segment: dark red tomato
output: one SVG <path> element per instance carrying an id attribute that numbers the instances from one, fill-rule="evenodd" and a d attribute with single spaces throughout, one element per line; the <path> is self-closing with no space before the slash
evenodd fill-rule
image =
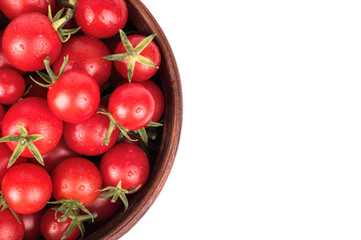
<path id="1" fill-rule="evenodd" d="M 91 117 L 84 121 L 79 123 L 64 123 L 63 137 L 70 148 L 74 151 L 80 154 L 88 156 L 93 156 L 102 154 L 107 151 L 117 142 L 118 136 L 120 132 L 118 128 L 115 128 L 111 134 L 109 140 L 110 140 L 108 145 L 105 145 L 104 142 L 109 127 L 110 121 L 109 117 L 103 114 L 95 113 Z"/>
<path id="2" fill-rule="evenodd" d="M 112 67 L 112 62 L 101 58 L 102 57 L 110 54 L 109 50 L 103 42 L 96 38 L 85 35 L 73 37 L 67 42 L 63 45 L 62 51 L 59 58 L 54 62 L 53 66 L 53 70 L 55 74 L 59 73 L 64 57 L 68 55 L 68 61 L 65 67 L 65 71 L 73 69 L 79 69 L 85 71 L 95 79 L 100 87 L 107 81 L 111 73 Z"/>
<path id="3" fill-rule="evenodd" d="M 96 112 L 98 106 L 100 101 L 100 90 L 95 79 L 82 70 L 77 69 L 73 69 L 62 74 L 56 82 L 49 86 L 47 100 L 48 98 L 48 104 L 52 112 L 60 119 L 66 122 L 70 122 L 74 123 L 81 122 L 87 119 Z"/>
<path id="4" fill-rule="evenodd" d="M 131 81 L 136 82 L 144 81 L 150 79 L 157 72 L 158 68 L 150 66 L 137 62 L 136 61 L 133 74 Z M 156 65 L 159 66 L 161 62 L 161 54 L 159 49 L 157 45 L 152 41 L 140 52 L 140 56 L 141 55 L 150 60 Z M 115 67 L 119 73 L 122 77 L 128 79 L 128 69 L 127 71 L 128 60 L 124 60 L 122 61 L 114 61 Z M 128 39 L 135 48 L 140 42 L 146 38 L 145 36 L 137 34 L 128 36 Z M 119 43 L 115 50 L 115 54 L 126 53 L 127 51 L 124 46 L 122 42 Z"/>
<path id="5" fill-rule="evenodd" d="M 47 153 L 42 156 L 45 164 L 44 169 L 51 175 L 53 171 L 59 163 L 69 158 L 76 157 L 80 157 L 80 154 L 76 153 L 71 149 L 69 147 L 66 143 L 63 138 L 61 138 L 58 144 L 54 149 Z M 27 160 L 30 162 L 35 164 L 39 164 L 37 160 L 33 158 Z"/>
<path id="6" fill-rule="evenodd" d="M 55 218 L 55 212 L 56 211 L 51 208 L 49 208 L 43 215 L 41 219 L 40 227 L 43 237 L 47 240 L 61 240 L 69 226 L 72 220 L 71 218 L 67 218 L 64 222 L 58 222 L 58 219 Z M 81 234 L 80 231 L 78 227 L 77 226 L 74 230 L 65 240 L 75 240 L 79 238 Z M 58 218 L 62 217 L 64 214 L 60 212 L 57 213 Z"/>
<path id="7" fill-rule="evenodd" d="M 51 22 L 48 17 L 40 13 L 34 12 L 28 12 L 30 13 L 25 13 L 17 17 L 9 23 L 5 30 L 2 41 L 2 47 L 6 57 L 13 66 L 25 72 L 37 71 L 46 68 L 43 61 L 48 55 L 50 58 L 50 65 L 54 62 L 60 54 L 62 46 L 62 42 L 57 33 L 54 29 Z"/>
<path id="8" fill-rule="evenodd" d="M 24 98 L 33 97 L 40 97 L 44 99 L 47 99 L 47 95 L 48 89 L 49 88 L 43 87 L 37 84 L 30 79 L 30 75 L 26 75 L 24 79 L 27 86 L 26 90 L 30 88 L 24 97 Z M 45 84 L 41 77 L 37 74 L 31 74 L 31 77 L 35 79 L 37 81 Z M 31 89 L 30 87 L 31 85 Z"/>
<path id="9" fill-rule="evenodd" d="M 127 21 L 128 17 L 128 10 L 126 4 L 124 0 L 95 0 L 91 1 L 85 0 L 78 0 L 75 10 L 75 19 L 78 25 L 84 33 L 93 36 L 97 38 L 107 38 L 112 36 L 118 33 L 119 29 L 123 29 Z"/>
<path id="10" fill-rule="evenodd" d="M 2 189 L 4 197 L 6 201 L 13 210 L 18 213 L 25 214 L 31 214 L 41 210 L 41 209 L 45 207 L 51 196 L 52 190 L 52 184 L 51 179 L 49 175 L 42 167 L 29 163 L 23 163 L 12 167 L 8 170 L 3 179 L 2 184 Z"/>
<path id="11" fill-rule="evenodd" d="M 2 123 L 5 113 L 4 107 L 0 104 L 0 129 L 2 127 Z"/>
<path id="12" fill-rule="evenodd" d="M 5 105 L 9 105 L 14 103 L 21 98 L 25 90 L 25 83 L 24 79 L 19 73 L 14 70 L 10 69 L 7 69 L 3 68 L 5 69 L 0 69 L 0 103 Z"/>
<path id="13" fill-rule="evenodd" d="M 99 171 L 97 167 L 90 161 L 84 158 L 70 158 L 60 163 L 55 169 L 52 175 L 53 189 L 53 195 L 56 200 L 60 200 L 64 199 L 71 200 L 76 199 L 80 201 L 85 207 L 91 203 L 98 197 L 100 188 L 102 187 L 102 179 Z"/>
<path id="14" fill-rule="evenodd" d="M 19 71 L 20 73 L 20 70 L 18 70 L 12 65 L 10 63 L 6 57 L 2 49 L 2 41 L 4 30 L 0 30 L 0 69 L 5 68 L 7 68 Z"/>
<path id="15" fill-rule="evenodd" d="M 5 16 L 9 19 L 11 20 L 20 15 L 24 13 L 31 12 L 38 12 L 43 14 L 46 15 L 48 14 L 48 5 L 50 2 L 51 8 L 52 9 L 54 9 L 55 4 L 55 0 L 39 0 L 35 1 L 31 0 L 0 0 L 0 9 Z"/>
<path id="16" fill-rule="evenodd" d="M 96 222 L 100 222 L 110 218 L 111 217 L 119 210 L 122 204 L 121 201 L 117 201 L 114 203 L 111 202 L 112 198 L 111 197 L 107 198 L 104 198 L 98 197 L 95 201 L 87 206 L 87 209 L 92 213 L 96 212 L 99 215 L 93 220 Z M 99 196 L 103 195 L 107 192 L 103 191 L 105 192 L 101 192 Z"/>
<path id="17" fill-rule="evenodd" d="M 29 135 L 38 134 L 42 135 L 42 139 L 33 142 L 41 154 L 44 154 L 52 150 L 58 143 L 62 135 L 63 127 L 63 122 L 54 116 L 50 110 L 45 99 L 34 97 L 26 98 L 12 105 L 6 113 L 3 119 L 2 130 L 2 136 L 16 135 L 20 135 L 18 125 L 22 125 L 27 130 Z M 22 152 L 21 156 L 31 158 L 33 155 L 26 146 L 26 149 Z M 8 147 L 13 151 L 14 151 L 18 143 L 16 142 L 7 142 Z"/>
<path id="18" fill-rule="evenodd" d="M 148 159 L 145 153 L 141 148 L 134 144 L 126 143 L 120 143 L 112 147 L 109 151 L 105 153 L 101 159 L 100 167 L 100 171 L 103 178 L 104 186 L 116 186 L 121 180 L 121 188 L 127 190 L 131 190 L 139 186 L 139 185 L 144 186 L 149 174 L 150 167 Z"/>
<path id="19" fill-rule="evenodd" d="M 3 240 L 20 240 L 23 238 L 24 234 L 24 225 L 21 218 L 20 219 L 21 224 L 20 224 L 8 207 L 6 210 L 0 211 L 0 239 Z"/>
<path id="20" fill-rule="evenodd" d="M 40 226 L 41 218 L 45 211 L 45 209 L 42 210 L 32 214 L 21 215 L 24 224 L 25 230 L 24 236 L 23 240 L 36 240 L 40 238 L 41 237 L 41 233 Z"/>
<path id="21" fill-rule="evenodd" d="M 139 129 L 147 125 L 151 120 L 154 113 L 155 103 L 152 95 L 146 88 L 139 84 L 135 83 L 129 83 L 120 86 L 114 90 L 110 97 L 108 106 L 110 114 L 114 117 L 115 120 L 125 128 L 129 130 L 134 130 Z"/>
<path id="22" fill-rule="evenodd" d="M 8 170 L 7 166 L 10 158 L 13 152 L 11 151 L 5 143 L 0 143 L 0 183 L 1 183 L 3 178 Z M 23 157 L 19 157 L 12 167 L 18 164 L 27 162 L 27 159 Z"/>

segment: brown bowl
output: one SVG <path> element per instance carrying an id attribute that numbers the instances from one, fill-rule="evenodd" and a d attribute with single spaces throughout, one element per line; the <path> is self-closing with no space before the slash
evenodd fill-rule
<path id="1" fill-rule="evenodd" d="M 146 184 L 140 191 L 130 196 L 129 208 L 125 213 L 123 209 L 109 220 L 99 226 L 89 226 L 87 236 L 83 239 L 88 240 L 101 239 L 114 240 L 118 239 L 130 230 L 136 224 L 152 205 L 162 189 L 170 173 L 176 154 L 180 137 L 182 122 L 182 92 L 180 78 L 176 61 L 170 46 L 162 30 L 157 22 L 147 8 L 138 0 L 126 0 L 129 12 L 129 21 L 140 33 L 147 36 L 153 33 L 158 34 L 154 40 L 159 47 L 162 55 L 162 62 L 159 70 L 154 79 L 162 88 L 165 99 L 164 125 L 161 131 L 161 136 L 158 149 L 154 156 L 150 158 L 151 166 L 151 172 Z"/>

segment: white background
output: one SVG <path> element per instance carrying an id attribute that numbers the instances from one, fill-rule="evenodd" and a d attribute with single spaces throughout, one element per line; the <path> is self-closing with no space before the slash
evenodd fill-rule
<path id="1" fill-rule="evenodd" d="M 158 0 L 143 0 L 166 34 L 177 60 L 182 80 L 184 104 L 184 121 L 181 142 L 171 174 L 161 194 L 147 213 L 121 240 L 233 239 L 253 240 L 275 239 L 280 240 L 309 239 L 346 240 L 361 239 L 361 10 L 361 1 L 339 0 L 222 0 L 186 0 L 180 1 Z"/>

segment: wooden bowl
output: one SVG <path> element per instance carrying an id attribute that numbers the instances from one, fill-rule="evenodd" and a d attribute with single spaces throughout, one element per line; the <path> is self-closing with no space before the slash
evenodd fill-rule
<path id="1" fill-rule="evenodd" d="M 126 0 L 129 12 L 129 20 L 140 33 L 147 36 L 153 33 L 157 34 L 154 40 L 160 49 L 162 56 L 162 62 L 159 70 L 154 79 L 162 88 L 165 99 L 164 125 L 161 134 L 160 147 L 153 159 L 150 157 L 151 166 L 150 175 L 145 186 L 138 192 L 129 196 L 129 207 L 125 213 L 123 208 L 112 218 L 99 226 L 95 227 L 91 225 L 87 228 L 87 236 L 83 239 L 88 240 L 101 239 L 114 240 L 118 239 L 130 230 L 136 224 L 152 205 L 162 189 L 170 173 L 176 154 L 180 137 L 182 122 L 182 94 L 180 78 L 175 58 L 165 35 L 155 19 L 149 11 L 140 0 Z"/>

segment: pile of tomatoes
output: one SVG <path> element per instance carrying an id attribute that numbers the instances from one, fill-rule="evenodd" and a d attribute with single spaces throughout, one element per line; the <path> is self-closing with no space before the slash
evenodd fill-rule
<path id="1" fill-rule="evenodd" d="M 77 239 L 84 235 L 85 225 L 109 219 L 115 212 L 129 208 L 128 197 L 143 187 L 150 173 L 149 151 L 154 151 L 161 126 L 164 104 L 164 95 L 154 79 L 161 63 L 160 50 L 154 41 L 155 35 L 145 36 L 137 32 L 128 19 L 127 3 L 123 0 L 36 0 L 0 0 L 0 19 L 5 19 L 0 28 L 0 240 L 15 239 Z"/>

